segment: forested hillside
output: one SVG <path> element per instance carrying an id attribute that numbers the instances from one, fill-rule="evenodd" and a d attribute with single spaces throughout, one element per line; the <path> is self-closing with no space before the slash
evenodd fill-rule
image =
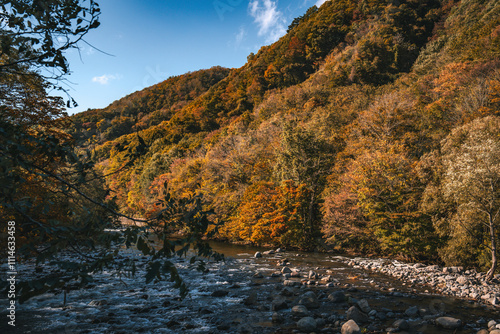
<path id="1" fill-rule="evenodd" d="M 82 147 L 90 148 L 105 176 L 112 196 L 123 212 L 137 216 L 152 216 L 162 208 L 158 202 L 168 190 L 174 198 L 202 193 L 206 208 L 213 209 L 219 238 L 233 241 L 275 245 L 304 249 L 331 249 L 487 268 L 491 266 L 500 226 L 500 5 L 497 0 L 400 0 L 329 0 L 319 8 L 313 7 L 291 24 L 286 35 L 272 45 L 262 47 L 257 54 L 250 54 L 244 67 L 229 70 L 217 67 L 172 78 L 115 102 L 103 110 L 90 110 L 72 117 L 74 126 L 71 132 Z"/>

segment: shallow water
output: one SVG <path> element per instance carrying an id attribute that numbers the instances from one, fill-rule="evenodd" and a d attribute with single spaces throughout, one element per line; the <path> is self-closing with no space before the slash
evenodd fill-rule
<path id="1" fill-rule="evenodd" d="M 470 325 L 475 324 L 479 327 L 485 328 L 484 321 L 495 320 L 500 323 L 500 309 L 494 307 L 467 300 L 440 295 L 427 286 L 412 285 L 383 274 L 354 268 L 349 266 L 337 256 L 325 253 L 286 252 L 281 254 L 266 255 L 262 258 L 254 259 L 258 271 L 266 271 L 270 268 L 276 269 L 276 262 L 285 257 L 290 261 L 289 267 L 309 269 L 321 274 L 325 274 L 327 270 L 334 271 L 333 275 L 340 283 L 341 288 L 354 287 L 368 300 L 372 309 L 389 308 L 395 313 L 399 312 L 403 313 L 408 307 L 413 306 L 429 310 L 430 314 L 435 313 L 440 313 L 460 319 L 465 323 Z M 254 255 L 258 251 L 263 251 L 267 249 L 249 246 L 233 245 L 224 243 L 212 242 L 211 245 L 214 250 L 232 257 L 244 259 Z M 449 331 L 424 324 L 419 330 L 423 333 L 476 333 L 476 330 L 469 328 L 453 331 Z M 386 321 L 387 328 L 391 325 L 394 319 Z"/>
<path id="2" fill-rule="evenodd" d="M 192 269 L 184 258 L 176 261 L 180 273 L 190 288 L 190 294 L 185 300 L 179 300 L 177 291 L 169 281 L 154 282 L 146 285 L 142 276 L 118 278 L 107 272 L 94 275 L 95 281 L 89 288 L 72 291 L 67 295 L 67 304 L 63 305 L 63 294 L 46 294 L 32 299 L 17 310 L 19 328 L 15 331 L 6 326 L 5 314 L 1 313 L 0 333 L 7 333 L 174 333 L 291 333 L 296 327 L 296 321 L 291 318 L 290 308 L 295 305 L 295 296 L 291 297 L 289 308 L 281 311 L 286 321 L 279 325 L 271 322 L 271 302 L 283 289 L 282 277 L 271 277 L 283 267 L 277 263 L 287 259 L 290 267 L 299 269 L 306 274 L 311 270 L 321 275 L 329 272 L 338 282 L 336 286 L 328 288 L 323 286 L 303 286 L 294 290 L 296 296 L 310 289 L 321 297 L 321 308 L 313 311 L 315 317 L 326 318 L 331 314 L 337 314 L 341 320 L 349 306 L 357 300 L 366 299 L 374 310 L 392 311 L 395 315 L 384 322 L 378 321 L 378 330 L 367 331 L 375 334 L 390 326 L 410 305 L 429 310 L 429 314 L 443 314 L 461 319 L 467 325 L 455 332 L 439 329 L 428 323 L 413 326 L 412 333 L 476 333 L 478 329 L 487 327 L 485 322 L 494 319 L 500 321 L 500 312 L 494 308 L 468 301 L 437 295 L 425 287 L 411 286 L 387 276 L 349 267 L 337 257 L 330 254 L 291 252 L 280 253 L 254 258 L 255 252 L 267 250 L 262 248 L 213 242 L 212 248 L 226 256 L 226 262 L 208 262 L 209 273 L 201 273 Z M 340 289 L 344 290 L 352 302 L 341 304 L 329 303 L 326 295 Z M 129 251 L 123 256 L 136 259 L 139 268 L 143 268 L 147 259 L 137 252 Z M 248 307 L 242 302 L 254 292 L 258 298 L 254 305 Z M 28 277 L 32 267 L 26 266 L 21 272 L 20 277 Z M 221 289 L 228 294 L 214 298 L 213 292 Z M 263 273 L 261 278 L 252 277 L 258 272 Z M 335 334 L 339 330 L 332 327 L 330 332 Z M 7 300 L 1 299 L 1 306 Z"/>

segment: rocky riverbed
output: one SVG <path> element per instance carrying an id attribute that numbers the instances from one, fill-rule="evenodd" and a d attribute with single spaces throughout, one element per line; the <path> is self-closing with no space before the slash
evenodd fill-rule
<path id="1" fill-rule="evenodd" d="M 372 272 L 368 260 L 333 257 L 323 254 L 301 254 L 271 251 L 256 253 L 254 249 L 241 246 L 224 246 L 220 251 L 230 256 L 225 262 L 210 262 L 206 273 L 194 271 L 184 258 L 176 260 L 176 266 L 190 288 L 190 294 L 182 301 L 170 282 L 160 281 L 144 284 L 145 258 L 133 251 L 123 253 L 122 261 L 132 258 L 137 262 L 138 272 L 136 277 L 116 277 L 111 271 L 94 275 L 94 282 L 86 288 L 68 292 L 65 305 L 63 294 L 49 293 L 37 297 L 18 307 L 16 333 L 254 333 L 386 333 L 390 332 L 411 333 L 484 333 L 500 334 L 496 329 L 500 314 L 494 306 L 472 300 L 464 300 L 442 296 L 433 292 L 432 287 L 423 287 L 417 282 L 395 280 L 379 270 Z M 20 276 L 37 275 L 32 264 L 19 265 Z M 5 320 L 0 325 L 0 332 L 9 333 Z M 57 270 L 48 266 L 43 271 Z M 8 301 L 1 298 L 2 306 Z M 0 318 L 6 320 L 5 311 Z M 449 274 L 467 274 L 458 272 Z"/>
<path id="2" fill-rule="evenodd" d="M 491 305 L 500 306 L 500 275 L 496 275 L 492 281 L 488 282 L 485 281 L 486 274 L 478 272 L 474 270 L 466 270 L 462 267 L 441 267 L 437 265 L 426 266 L 420 263 L 412 264 L 405 263 L 395 260 L 358 258 L 352 259 L 339 257 L 339 259 L 351 266 L 379 272 L 386 274 L 407 282 L 411 285 L 423 285 L 428 286 L 434 290 L 446 295 L 474 300 L 491 304 Z"/>

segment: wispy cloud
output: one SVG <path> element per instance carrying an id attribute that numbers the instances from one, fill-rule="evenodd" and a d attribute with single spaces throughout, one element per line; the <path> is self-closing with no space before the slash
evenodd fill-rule
<path id="1" fill-rule="evenodd" d="M 317 0 L 316 4 L 315 4 L 318 8 L 324 3 L 329 0 Z"/>
<path id="2" fill-rule="evenodd" d="M 108 84 L 109 82 L 113 80 L 117 80 L 121 78 L 121 76 L 119 75 L 113 75 L 105 74 L 101 76 L 96 76 L 92 78 L 92 82 L 94 82 L 104 85 Z"/>
<path id="3" fill-rule="evenodd" d="M 277 40 L 286 33 L 285 19 L 282 12 L 277 9 L 277 1 L 267 0 L 252 0 L 249 4 L 249 11 L 259 29 L 258 34 L 260 36 L 265 36 L 266 42 L 271 43 Z"/>
<path id="4" fill-rule="evenodd" d="M 244 39 L 246 35 L 246 31 L 245 31 L 244 27 L 240 27 L 239 32 L 236 34 L 235 39 L 235 46 L 238 47 L 240 46 Z"/>

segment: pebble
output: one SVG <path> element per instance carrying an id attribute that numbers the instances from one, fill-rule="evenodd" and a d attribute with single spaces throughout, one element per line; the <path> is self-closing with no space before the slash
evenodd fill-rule
<path id="1" fill-rule="evenodd" d="M 443 294 L 461 298 L 479 300 L 489 305 L 500 306 L 500 279 L 497 274 L 493 280 L 493 284 L 484 281 L 484 273 L 478 273 L 473 269 L 465 271 L 463 267 L 458 266 L 441 268 L 437 265 L 425 266 L 421 264 L 416 264 L 406 263 L 395 260 L 358 258 L 352 259 L 339 257 L 338 259 L 355 268 L 360 268 L 383 273 L 404 281 L 411 284 L 426 285 Z M 394 288 L 389 288 L 398 298 L 400 293 L 396 292 Z"/>

